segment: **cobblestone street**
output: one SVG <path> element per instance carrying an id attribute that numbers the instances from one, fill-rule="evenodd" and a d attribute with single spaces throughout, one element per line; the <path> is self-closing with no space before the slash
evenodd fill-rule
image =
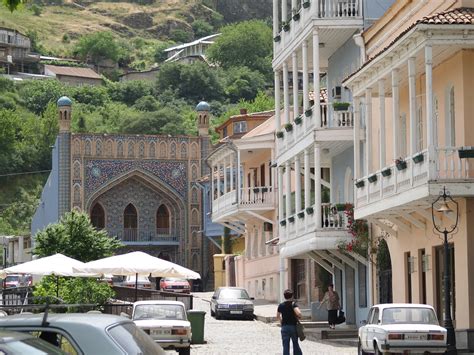
<path id="1" fill-rule="evenodd" d="M 265 354 L 282 354 L 280 331 L 278 326 L 257 321 L 225 320 L 217 320 L 209 315 L 209 302 L 196 297 L 194 299 L 194 309 L 206 311 L 205 324 L 205 332 L 204 336 L 207 344 L 197 344 L 192 346 L 191 354 L 227 355 Z M 300 344 L 304 354 L 333 355 L 331 354 L 351 355 L 355 355 L 358 350 L 354 347 L 350 347 L 341 345 L 324 343 L 305 340 Z M 167 354 L 178 354 L 173 351 L 168 351 Z"/>

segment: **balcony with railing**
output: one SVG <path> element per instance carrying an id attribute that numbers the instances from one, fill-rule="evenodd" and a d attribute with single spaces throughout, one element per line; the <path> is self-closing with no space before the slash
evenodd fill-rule
<path id="1" fill-rule="evenodd" d="M 438 147 L 431 153 L 426 149 L 416 154 L 395 162 L 381 170 L 357 180 L 355 184 L 355 218 L 378 217 L 390 211 L 394 214 L 399 208 L 407 212 L 412 207 L 413 211 L 417 211 L 420 206 L 429 207 L 433 195 L 438 195 L 442 185 L 451 189 L 452 196 L 469 196 L 473 195 L 470 183 L 474 182 L 474 164 L 470 164 L 469 159 L 460 159 L 459 154 L 460 147 Z"/>
<path id="2" fill-rule="evenodd" d="M 263 213 L 275 209 L 275 189 L 271 186 L 260 186 L 258 187 L 250 187 L 240 188 L 238 196 L 236 190 L 232 190 L 215 198 L 212 202 L 212 218 L 213 222 L 220 222 L 229 217 L 233 217 L 237 218 L 245 216 L 245 211 L 252 211 L 258 213 Z"/>
<path id="3" fill-rule="evenodd" d="M 179 245 L 178 235 L 176 230 L 173 228 L 158 228 L 151 230 L 147 229 L 133 228 L 125 228 L 117 232 L 117 236 L 124 244 L 129 245 Z"/>
<path id="4" fill-rule="evenodd" d="M 302 0 L 298 6 L 292 9 L 288 7 L 284 9 L 279 6 L 277 10 L 274 7 L 274 17 L 276 13 L 280 21 L 274 21 L 274 26 L 279 27 L 273 30 L 276 35 L 274 39 L 275 43 L 275 58 L 279 52 L 293 43 L 301 34 L 305 33 L 308 28 L 312 28 L 313 25 L 318 27 L 322 36 L 323 42 L 326 42 L 325 34 L 326 34 L 325 26 L 327 26 L 327 34 L 329 35 L 331 31 L 334 39 L 335 31 L 339 31 L 343 36 L 340 40 L 344 42 L 352 35 L 349 31 L 353 31 L 354 27 L 362 26 L 363 22 L 362 10 L 363 4 L 363 0 Z"/>
<path id="5" fill-rule="evenodd" d="M 330 141 L 338 141 L 342 140 L 353 141 L 353 135 L 354 115 L 351 107 L 344 110 L 334 110 L 332 106 L 322 102 L 319 106 L 320 119 L 316 118 L 315 110 L 318 109 L 316 105 L 299 116 L 292 122 L 284 125 L 282 129 L 277 132 L 277 154 L 280 155 L 284 153 L 313 133 L 314 130 L 320 132 L 319 136 Z M 318 140 L 318 134 L 316 134 L 315 139 Z"/>

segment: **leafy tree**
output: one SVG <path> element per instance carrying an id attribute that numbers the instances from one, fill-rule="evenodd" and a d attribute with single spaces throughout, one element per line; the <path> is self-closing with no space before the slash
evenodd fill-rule
<path id="1" fill-rule="evenodd" d="M 126 104 L 130 106 L 134 104 L 139 99 L 144 96 L 151 95 L 152 91 L 152 84 L 144 81 L 135 80 L 119 83 L 115 83 L 109 82 L 107 85 L 107 90 L 109 95 L 111 99 L 115 101 L 119 101 Z"/>
<path id="2" fill-rule="evenodd" d="M 51 79 L 52 80 L 32 80 L 22 83 L 19 89 L 19 95 L 24 100 L 26 108 L 36 114 L 41 114 L 50 102 L 56 102 L 62 95 L 66 94 L 66 89 L 59 81 Z"/>
<path id="3" fill-rule="evenodd" d="M 222 35 L 217 38 L 213 45 L 210 46 L 207 52 L 208 58 L 212 61 L 219 64 L 224 68 L 228 68 L 236 66 L 245 66 L 252 70 L 260 71 L 265 74 L 271 73 L 272 43 L 272 33 L 270 28 L 264 22 L 256 20 L 252 20 L 226 26 L 221 29 Z"/>
<path id="4" fill-rule="evenodd" d="M 167 54 L 164 50 L 168 48 L 173 44 L 165 42 L 162 42 L 154 46 L 154 58 L 155 62 L 160 63 L 164 62 L 167 58 Z"/>
<path id="5" fill-rule="evenodd" d="M 34 191 L 27 191 L 20 187 L 16 194 L 16 201 L 13 202 L 0 212 L 0 234 L 28 234 L 30 231 L 30 226 L 32 217 L 36 209 L 41 187 L 38 185 Z"/>
<path id="6" fill-rule="evenodd" d="M 232 102 L 236 102 L 240 99 L 251 100 L 255 98 L 258 92 L 264 90 L 265 86 L 265 79 L 264 75 L 257 71 L 253 71 L 246 67 L 233 67 L 226 71 L 225 82 L 225 94 L 230 98 Z"/>
<path id="7" fill-rule="evenodd" d="M 83 61 L 91 62 L 98 66 L 101 61 L 109 59 L 116 62 L 120 59 L 121 52 L 119 44 L 111 32 L 103 31 L 81 36 L 78 43 L 75 46 L 73 50 L 74 55 L 79 56 Z"/>
<path id="8" fill-rule="evenodd" d="M 99 86 L 86 85 L 80 86 L 71 89 L 71 96 L 75 103 L 82 103 L 94 106 L 103 106 L 106 102 L 110 100 L 109 95 L 107 89 L 103 86 Z"/>
<path id="9" fill-rule="evenodd" d="M 208 36 L 214 33 L 214 29 L 212 25 L 205 21 L 201 19 L 199 19 L 194 21 L 191 25 L 194 33 L 194 37 L 197 38 Z"/>
<path id="10" fill-rule="evenodd" d="M 185 43 L 191 41 L 192 37 L 192 34 L 189 32 L 185 30 L 179 28 L 177 29 L 172 30 L 169 36 L 172 41 L 179 43 Z"/>
<path id="11" fill-rule="evenodd" d="M 27 2 L 27 0 L 2 0 L 3 4 L 12 12 L 18 9 L 19 6 Z"/>
<path id="12" fill-rule="evenodd" d="M 40 16 L 42 12 L 42 7 L 38 6 L 37 4 L 33 4 L 31 7 L 31 9 L 34 15 L 36 16 Z"/>
<path id="13" fill-rule="evenodd" d="M 159 109 L 159 102 L 152 95 L 148 95 L 140 98 L 135 102 L 134 106 L 137 110 L 144 111 L 155 111 Z"/>
<path id="14" fill-rule="evenodd" d="M 18 149 L 21 129 L 21 119 L 14 111 L 2 109 L 0 112 L 0 171 L 6 173 L 17 170 L 23 163 L 21 155 Z"/>
<path id="15" fill-rule="evenodd" d="M 86 262 L 110 256 L 122 245 L 117 239 L 109 237 L 105 231 L 95 229 L 92 225 L 88 215 L 80 212 L 73 211 L 65 214 L 58 223 L 48 225 L 46 228 L 38 233 L 35 238 L 36 245 L 34 249 L 34 254 L 43 257 L 61 253 L 65 255 L 81 261 Z"/>
<path id="16" fill-rule="evenodd" d="M 184 129 L 181 122 L 181 117 L 179 113 L 169 108 L 164 107 L 156 111 L 146 113 L 137 118 L 130 118 L 126 117 L 120 125 L 119 130 L 121 132 L 132 134 L 184 134 Z"/>

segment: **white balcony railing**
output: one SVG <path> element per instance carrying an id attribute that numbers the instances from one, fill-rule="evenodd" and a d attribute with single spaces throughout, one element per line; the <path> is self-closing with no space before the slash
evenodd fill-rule
<path id="1" fill-rule="evenodd" d="M 407 157 L 403 163 L 390 165 L 380 171 L 365 177 L 356 181 L 355 193 L 356 195 L 356 207 L 361 207 L 381 200 L 386 197 L 391 196 L 418 186 L 426 184 L 429 180 L 441 180 L 474 179 L 474 170 L 470 167 L 468 159 L 460 159 L 458 153 L 459 148 L 453 147 L 445 147 L 443 148 L 437 148 L 433 157 L 429 157 L 428 150 L 424 150 L 412 156 Z"/>
<path id="2" fill-rule="evenodd" d="M 126 243 L 146 243 L 169 244 L 173 245 L 178 243 L 178 237 L 175 229 L 171 228 L 157 228 L 153 230 L 134 228 L 125 228 L 118 233 L 118 238 L 122 241 Z"/>
<path id="3" fill-rule="evenodd" d="M 309 112 L 301 114 L 295 121 L 291 122 L 291 130 L 288 131 L 286 128 L 282 128 L 283 137 L 277 139 L 277 154 L 279 155 L 291 148 L 308 134 L 315 129 L 353 129 L 354 117 L 352 110 L 338 111 L 334 111 L 331 106 L 326 103 L 321 103 L 319 107 L 320 113 L 320 123 L 316 122 L 314 111 L 318 106 L 313 106 Z"/>
<path id="4" fill-rule="evenodd" d="M 237 203 L 237 194 L 235 190 L 226 193 L 212 201 L 212 207 L 213 219 L 218 218 L 223 215 L 239 211 L 239 208 L 247 209 L 249 210 L 270 209 L 275 207 L 274 200 L 274 188 L 270 186 L 262 186 L 258 187 L 240 188 L 239 203 Z"/>

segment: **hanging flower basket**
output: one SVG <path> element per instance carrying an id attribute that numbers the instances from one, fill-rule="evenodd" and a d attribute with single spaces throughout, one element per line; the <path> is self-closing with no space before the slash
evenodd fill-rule
<path id="1" fill-rule="evenodd" d="M 315 212 L 314 211 L 313 207 L 307 207 L 306 209 L 306 213 L 309 215 L 311 215 Z"/>
<path id="2" fill-rule="evenodd" d="M 360 188 L 364 186 L 365 184 L 364 180 L 358 180 L 355 184 L 357 188 Z"/>
<path id="3" fill-rule="evenodd" d="M 302 123 L 302 119 L 301 116 L 297 116 L 299 117 L 296 117 L 294 121 L 296 125 L 300 125 Z"/>
<path id="4" fill-rule="evenodd" d="M 391 168 L 387 168 L 381 171 L 382 176 L 386 177 L 391 175 Z"/>
<path id="5" fill-rule="evenodd" d="M 291 123 L 286 123 L 284 127 L 287 132 L 289 132 L 293 130 L 293 127 Z"/>
<path id="6" fill-rule="evenodd" d="M 298 21 L 300 19 L 300 15 L 297 11 L 296 13 L 296 10 L 293 10 L 293 17 L 292 17 L 294 21 Z"/>
<path id="7" fill-rule="evenodd" d="M 395 161 L 395 164 L 397 168 L 399 171 L 403 170 L 407 168 L 407 164 L 406 161 L 400 158 Z"/>
<path id="8" fill-rule="evenodd" d="M 289 222 L 292 223 L 295 221 L 295 217 L 294 216 L 290 216 L 288 219 Z"/>
<path id="9" fill-rule="evenodd" d="M 280 223 L 281 226 L 285 226 L 286 224 L 286 220 L 281 220 Z"/>
<path id="10" fill-rule="evenodd" d="M 312 109 L 310 108 L 311 109 L 307 109 L 305 112 L 305 116 L 307 117 L 311 117 L 312 115 Z"/>
<path id="11" fill-rule="evenodd" d="M 284 22 L 282 25 L 283 30 L 286 32 L 288 32 L 290 29 L 290 24 L 288 22 Z"/>
<path id="12" fill-rule="evenodd" d="M 372 183 L 376 182 L 377 180 L 377 175 L 375 174 L 371 174 L 373 175 L 368 176 L 368 181 Z"/>
<path id="13" fill-rule="evenodd" d="M 276 133 L 276 137 L 279 138 L 283 138 L 284 134 L 284 132 L 282 131 L 277 131 Z"/>
<path id="14" fill-rule="evenodd" d="M 310 7 L 310 1 L 308 0 L 306 2 L 305 0 L 302 4 L 303 8 L 307 8 Z"/>
<path id="15" fill-rule="evenodd" d="M 274 37 L 274 42 L 279 42 L 281 39 L 281 37 L 282 36 L 278 35 Z"/>
<path id="16" fill-rule="evenodd" d="M 416 155 L 412 158 L 414 162 L 416 164 L 420 163 L 424 161 L 424 155 L 421 153 Z"/>
<path id="17" fill-rule="evenodd" d="M 350 105 L 350 103 L 346 102 L 335 102 L 334 101 L 333 106 L 334 111 L 347 111 Z"/>
<path id="18" fill-rule="evenodd" d="M 298 218 L 303 219 L 304 217 L 304 211 L 302 211 L 297 214 Z"/>

